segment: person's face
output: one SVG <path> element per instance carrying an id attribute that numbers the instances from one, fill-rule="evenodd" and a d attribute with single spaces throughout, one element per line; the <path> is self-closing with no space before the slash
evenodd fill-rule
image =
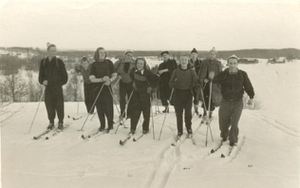
<path id="1" fill-rule="evenodd" d="M 238 60 L 233 58 L 232 58 L 228 60 L 228 67 L 231 69 L 236 69 L 238 66 Z"/>
<path id="2" fill-rule="evenodd" d="M 166 61 L 168 60 L 170 56 L 168 55 L 170 54 L 164 53 L 163 56 L 163 60 Z"/>
<path id="3" fill-rule="evenodd" d="M 104 58 L 105 60 L 106 53 L 105 55 L 105 50 L 103 49 L 101 49 L 98 51 L 99 59 L 103 60 Z"/>
<path id="4" fill-rule="evenodd" d="M 136 65 L 138 70 L 143 70 L 144 68 L 144 64 L 145 64 L 144 60 L 140 59 L 137 61 L 137 65 Z"/>
<path id="5" fill-rule="evenodd" d="M 48 50 L 48 54 L 51 56 L 55 55 L 56 51 L 56 47 L 54 46 L 50 47 Z"/>
<path id="6" fill-rule="evenodd" d="M 215 51 L 211 51 L 209 55 L 210 59 L 216 59 L 216 52 Z"/>
<path id="7" fill-rule="evenodd" d="M 189 61 L 188 57 L 180 57 L 180 63 L 181 67 L 187 67 L 188 63 L 188 59 Z"/>
<path id="8" fill-rule="evenodd" d="M 192 54 L 191 52 L 191 58 L 193 59 L 197 59 L 198 58 L 198 54 L 193 52 Z"/>
<path id="9" fill-rule="evenodd" d="M 127 53 L 125 56 L 125 61 L 131 61 L 133 58 L 133 54 L 131 53 Z"/>

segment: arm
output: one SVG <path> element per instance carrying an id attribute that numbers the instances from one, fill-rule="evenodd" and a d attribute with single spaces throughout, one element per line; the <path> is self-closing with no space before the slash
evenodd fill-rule
<path id="1" fill-rule="evenodd" d="M 44 84 L 42 83 L 46 80 L 44 70 L 44 59 L 42 59 L 40 63 L 39 70 L 39 74 L 38 79 L 40 84 Z"/>
<path id="2" fill-rule="evenodd" d="M 174 88 L 175 87 L 176 79 L 176 71 L 175 69 L 172 73 L 171 77 L 169 81 L 169 84 L 170 88 Z"/>
<path id="3" fill-rule="evenodd" d="M 249 78 L 246 72 L 243 72 L 244 76 L 244 88 L 246 92 L 250 98 L 251 99 L 253 99 L 255 94 L 254 91 L 253 87 Z"/>
<path id="4" fill-rule="evenodd" d="M 67 83 L 68 79 L 68 75 L 66 70 L 65 65 L 62 60 L 60 60 L 61 68 L 61 85 L 65 85 Z"/>

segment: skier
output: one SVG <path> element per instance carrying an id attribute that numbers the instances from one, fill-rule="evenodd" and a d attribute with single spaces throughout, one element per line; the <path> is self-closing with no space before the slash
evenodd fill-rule
<path id="1" fill-rule="evenodd" d="M 178 68 L 173 71 L 169 84 L 171 88 L 174 88 L 174 105 L 176 114 L 177 124 L 178 137 L 180 137 L 183 133 L 183 111 L 184 109 L 185 117 L 185 125 L 187 130 L 188 136 L 189 138 L 192 134 L 192 99 L 193 97 L 192 90 L 199 85 L 198 82 L 198 78 L 194 69 L 189 69 L 188 66 L 189 62 L 189 58 L 184 56 L 180 57 L 180 64 Z"/>
<path id="2" fill-rule="evenodd" d="M 159 65 L 158 69 L 158 73 L 160 76 L 159 85 L 159 89 L 161 101 L 163 106 L 165 106 L 165 108 L 163 111 L 164 113 L 168 113 L 169 111 L 169 102 L 168 100 L 170 96 L 171 92 L 171 88 L 169 87 L 169 83 L 172 72 L 177 68 L 177 64 L 175 60 L 174 59 L 170 59 L 170 55 L 168 51 L 164 51 L 160 53 L 163 58 L 163 62 Z"/>
<path id="3" fill-rule="evenodd" d="M 197 75 L 202 67 L 203 63 L 201 61 L 198 57 L 198 52 L 194 47 L 191 52 L 191 57 L 189 61 L 189 67 L 193 68 L 195 71 Z M 193 88 L 193 93 L 194 101 L 193 99 L 194 107 L 194 112 L 198 115 L 199 115 L 198 106 L 199 106 L 199 102 L 200 92 L 198 86 L 197 88 Z"/>
<path id="4" fill-rule="evenodd" d="M 88 113 L 92 114 L 94 113 L 95 105 L 93 108 L 93 105 L 95 97 L 95 84 L 92 83 L 89 78 L 90 71 L 91 67 L 91 63 L 89 62 L 87 56 L 86 58 L 85 56 L 81 58 L 81 60 L 80 64 L 76 65 L 75 66 L 75 70 L 77 73 L 81 73 L 82 77 L 83 75 L 84 87 L 84 92 L 85 102 L 86 108 Z"/>
<path id="5" fill-rule="evenodd" d="M 64 110 L 64 102 L 62 86 L 67 83 L 68 77 L 65 67 L 64 62 L 60 58 L 56 57 L 56 45 L 48 43 L 47 46 L 47 57 L 41 60 L 39 71 L 39 83 L 45 86 L 45 103 L 47 111 L 49 122 L 47 129 L 52 130 L 54 127 L 54 120 L 57 113 L 59 122 L 58 123 L 58 129 L 63 130 Z"/>
<path id="6" fill-rule="evenodd" d="M 202 106 L 204 111 L 203 116 L 206 117 L 207 113 L 204 107 L 204 105 L 208 108 L 209 106 L 209 100 L 211 94 L 210 108 L 211 109 L 206 109 L 209 111 L 208 117 L 212 119 L 212 112 L 213 112 L 215 108 L 215 104 L 213 102 L 212 98 L 219 93 L 215 92 L 210 93 L 210 84 L 211 80 L 209 78 L 209 74 L 211 74 L 218 75 L 222 70 L 222 66 L 221 61 L 217 60 L 216 55 L 217 53 L 214 47 L 210 50 L 209 54 L 209 58 L 205 59 L 201 68 L 199 71 L 199 78 L 201 86 L 201 89 L 203 89 L 203 95 L 205 95 L 200 97 L 202 98 L 203 96 L 204 101 L 202 102 L 206 104 L 203 104 Z M 214 91 L 217 91 L 219 86 L 214 84 L 212 85 Z"/>
<path id="7" fill-rule="evenodd" d="M 132 80 L 133 80 L 133 86 L 134 90 L 131 101 L 130 101 L 129 105 L 132 110 L 131 117 L 131 123 L 130 134 L 134 134 L 142 111 L 144 120 L 143 125 L 143 134 L 147 134 L 149 131 L 150 114 L 151 104 L 151 100 L 150 95 L 152 91 L 156 86 L 159 78 L 147 68 L 146 60 L 143 58 L 137 58 L 135 62 L 136 62 L 136 64 L 135 68 L 131 71 L 130 75 Z"/>
<path id="8" fill-rule="evenodd" d="M 127 51 L 124 53 L 124 57 L 120 58 L 114 65 L 115 68 L 120 80 L 119 83 L 119 96 L 121 113 L 119 119 L 120 117 L 120 121 L 126 116 L 125 112 L 126 100 L 126 96 L 128 100 L 133 90 L 132 84 L 132 80 L 130 76 L 130 74 L 131 70 L 135 67 L 135 63 L 132 51 Z M 129 117 L 129 116 L 128 112 L 129 112 L 127 109 L 127 117 Z"/>
<path id="9" fill-rule="evenodd" d="M 223 98 L 219 110 L 219 126 L 221 133 L 220 135 L 223 141 L 226 141 L 229 135 L 230 146 L 234 146 L 238 141 L 238 136 L 239 132 L 238 123 L 242 112 L 243 106 L 243 99 L 242 101 L 244 90 L 250 98 L 248 102 L 249 105 L 252 105 L 254 96 L 255 95 L 253 87 L 250 81 L 246 72 L 242 70 L 238 69 L 238 57 L 232 54 L 227 60 L 229 67 L 215 77 L 212 73 L 210 76 L 210 80 L 214 78 L 213 82 L 221 84 L 221 91 Z"/>
<path id="10" fill-rule="evenodd" d="M 113 116 L 114 118 L 113 109 L 113 97 L 110 92 L 111 83 L 117 76 L 116 72 L 115 74 L 113 63 L 108 59 L 105 58 L 107 58 L 107 54 L 104 48 L 102 47 L 98 47 L 95 52 L 94 57 L 95 62 L 92 63 L 89 78 L 92 83 L 97 83 L 97 89 L 96 96 L 99 95 L 96 102 L 96 106 L 99 119 L 100 123 L 100 126 L 99 131 L 101 132 L 105 130 L 105 115 L 108 123 L 108 127 L 106 131 L 109 132 L 112 128 L 113 130 Z"/>

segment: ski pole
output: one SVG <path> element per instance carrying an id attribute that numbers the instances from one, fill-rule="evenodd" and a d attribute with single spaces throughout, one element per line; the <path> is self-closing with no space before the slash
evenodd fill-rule
<path id="1" fill-rule="evenodd" d="M 92 110 L 96 104 L 97 101 L 99 97 L 102 90 L 103 90 L 104 84 L 105 83 L 103 83 L 94 101 L 92 107 L 91 107 L 87 116 L 84 122 L 83 123 L 81 128 L 80 131 L 82 131 L 90 114 L 92 111 Z"/>
<path id="2" fill-rule="evenodd" d="M 152 129 L 153 133 L 153 140 L 155 140 L 155 136 L 154 123 L 154 119 L 152 105 L 152 101 L 150 96 L 150 103 L 151 113 L 152 123 L 152 127 L 153 131 Z"/>
<path id="3" fill-rule="evenodd" d="M 36 118 L 36 116 L 40 106 L 40 104 L 45 93 L 45 86 L 42 91 L 42 93 L 39 100 L 38 105 L 36 109 L 35 113 L 30 126 L 28 132 L 28 134 L 31 132 L 34 122 Z"/>
<path id="4" fill-rule="evenodd" d="M 162 133 L 164 125 L 165 125 L 165 121 L 167 116 L 167 112 L 166 114 L 165 112 L 164 117 L 160 131 L 158 140 L 162 139 L 161 138 Z M 169 98 L 169 100 L 170 102 L 173 96 L 174 90 L 174 89 L 173 87 L 171 93 L 171 94 Z M 167 106 L 167 110 L 169 110 L 169 106 Z"/>
<path id="5" fill-rule="evenodd" d="M 123 117 L 127 111 L 129 103 L 130 102 L 134 92 L 134 90 L 132 90 L 132 91 L 125 106 L 125 110 L 124 111 L 121 115 L 121 117 Z M 121 120 L 119 120 L 119 123 L 116 129 L 115 134 L 117 134 L 120 124 Z"/>

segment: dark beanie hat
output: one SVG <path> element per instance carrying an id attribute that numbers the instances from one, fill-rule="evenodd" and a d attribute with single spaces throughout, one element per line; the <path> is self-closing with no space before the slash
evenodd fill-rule
<path id="1" fill-rule="evenodd" d="M 195 49 L 197 48 L 193 48 L 191 52 L 192 53 L 197 53 L 199 52 Z"/>
<path id="2" fill-rule="evenodd" d="M 161 55 L 161 56 L 165 54 L 169 54 L 169 51 L 162 51 L 160 55 Z"/>

